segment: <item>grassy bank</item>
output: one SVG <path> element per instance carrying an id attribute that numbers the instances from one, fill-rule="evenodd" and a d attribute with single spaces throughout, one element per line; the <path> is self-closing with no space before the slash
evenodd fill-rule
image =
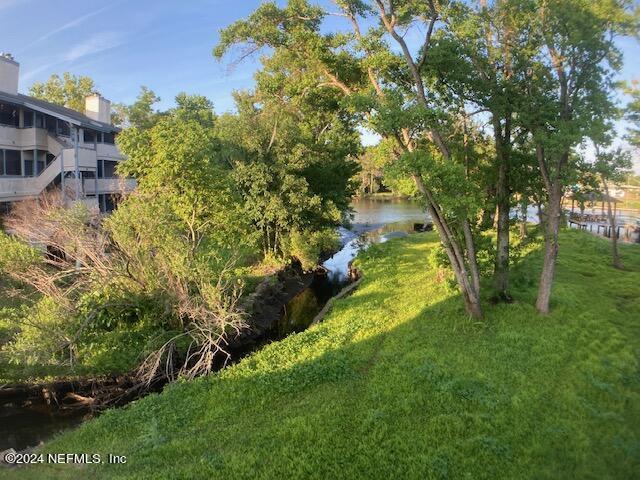
<path id="1" fill-rule="evenodd" d="M 477 323 L 464 316 L 460 301 L 425 264 L 428 253 L 436 244 L 435 234 L 419 234 L 370 248 L 360 261 L 366 279 L 354 295 L 338 302 L 324 323 L 267 347 L 217 375 L 171 386 L 163 394 L 150 396 L 123 410 L 112 411 L 47 445 L 46 451 L 127 455 L 127 465 L 73 466 L 43 466 L 10 472 L 9 478 L 153 478 L 157 479 L 352 478 L 631 478 L 640 471 L 640 382 L 638 371 L 640 346 L 640 248 L 623 245 L 622 254 L 629 271 L 620 272 L 610 268 L 608 241 L 577 231 L 563 232 L 552 315 L 542 318 L 532 309 L 540 260 L 538 251 L 522 260 L 513 276 L 515 304 L 487 306 L 485 322 Z"/>

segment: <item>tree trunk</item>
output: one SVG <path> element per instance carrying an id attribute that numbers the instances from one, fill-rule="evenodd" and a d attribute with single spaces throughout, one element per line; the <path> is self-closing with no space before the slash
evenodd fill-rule
<path id="1" fill-rule="evenodd" d="M 430 191 L 428 190 L 419 174 L 415 173 L 412 176 L 419 190 L 425 197 L 427 201 L 427 210 L 433 221 L 454 273 L 465 304 L 465 309 L 470 316 L 476 319 L 481 319 L 483 315 L 480 302 L 479 277 L 474 248 L 467 253 L 472 274 L 470 275 L 466 265 L 462 249 L 456 237 L 446 222 Z M 470 241 L 473 248 L 473 241 L 470 226 L 463 222 L 465 240 L 468 247 Z"/>
<path id="2" fill-rule="evenodd" d="M 548 208 L 546 214 L 546 221 L 544 222 L 545 238 L 545 251 L 541 276 L 540 279 L 536 307 L 539 313 L 548 314 L 552 287 L 555 273 L 556 261 L 559 248 L 558 241 L 558 237 L 560 222 L 561 198 L 559 186 L 554 185 L 553 192 L 550 192 Z"/>
<path id="3" fill-rule="evenodd" d="M 465 219 L 462 225 L 467 251 L 467 255 L 473 288 L 478 295 L 480 291 L 480 279 L 479 268 L 477 262 L 475 246 L 473 235 L 469 221 Z"/>
<path id="4" fill-rule="evenodd" d="M 494 122 L 495 138 L 498 166 L 498 177 L 496 187 L 496 199 L 497 203 L 495 224 L 497 237 L 496 242 L 496 251 L 493 281 L 496 299 L 508 302 L 511 298 L 508 292 L 510 235 L 509 225 L 510 205 L 509 166 L 510 161 L 508 144 L 510 135 L 508 128 L 510 121 L 506 120 L 505 138 L 502 137 L 500 122 Z"/>
<path id="5" fill-rule="evenodd" d="M 461 291 L 465 300 L 465 306 L 469 314 L 475 318 L 482 318 L 482 312 L 480 305 L 480 294 L 470 282 L 464 255 L 464 251 L 461 247 L 460 243 L 449 226 L 431 192 L 424 184 L 421 175 L 414 173 L 413 178 L 418 188 L 427 200 L 427 207 L 437 229 L 454 271 Z M 401 48 L 412 77 L 416 91 L 418 103 L 429 111 L 430 107 L 419 65 L 414 60 L 410 50 L 403 36 L 396 32 L 394 14 L 388 15 L 383 3 L 378 2 L 382 23 Z M 431 129 L 426 132 L 428 137 L 440 152 L 445 160 L 450 160 L 451 154 L 445 141 L 438 130 Z M 411 152 L 413 148 L 408 131 L 404 129 L 403 134 L 405 138 L 405 147 Z M 467 251 L 467 255 L 471 258 L 473 252 L 473 262 L 475 262 L 475 252 Z M 391 8 L 393 11 L 393 3 L 390 3 Z"/>
<path id="6" fill-rule="evenodd" d="M 615 217 L 612 212 L 611 202 L 611 198 L 609 194 L 609 190 L 608 185 L 605 178 L 603 176 L 602 180 L 605 191 L 607 198 L 607 213 L 611 231 L 612 255 L 613 266 L 618 269 L 623 269 L 624 267 L 621 261 L 619 254 L 618 245 L 618 241 L 616 229 L 616 222 Z"/>
<path id="7" fill-rule="evenodd" d="M 526 197 L 522 199 L 520 204 L 521 210 L 520 215 L 521 213 L 520 226 L 520 237 L 525 239 L 528 235 L 527 227 L 528 201 Z"/>
<path id="8" fill-rule="evenodd" d="M 503 198 L 498 200 L 497 225 L 497 235 L 496 254 L 494 268 L 494 285 L 495 295 L 499 300 L 506 301 L 510 299 L 508 291 L 509 269 L 509 244 L 510 240 L 509 221 L 509 209 L 510 203 L 507 195 L 506 200 Z"/>

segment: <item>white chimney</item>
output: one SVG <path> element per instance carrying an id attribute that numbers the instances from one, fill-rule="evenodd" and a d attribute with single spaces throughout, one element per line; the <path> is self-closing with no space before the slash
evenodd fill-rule
<path id="1" fill-rule="evenodd" d="M 16 95 L 18 91 L 19 63 L 14 60 L 12 54 L 0 52 L 0 91 L 14 95 Z"/>
<path id="2" fill-rule="evenodd" d="M 111 123 L 111 102 L 103 97 L 98 93 L 95 93 L 85 98 L 85 114 L 90 118 L 97 121 L 109 124 Z"/>

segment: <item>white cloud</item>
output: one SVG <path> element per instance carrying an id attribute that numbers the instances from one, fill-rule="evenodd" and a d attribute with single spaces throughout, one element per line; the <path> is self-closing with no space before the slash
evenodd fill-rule
<path id="1" fill-rule="evenodd" d="M 29 80 L 36 76 L 40 73 L 49 69 L 58 63 L 47 63 L 28 71 L 23 74 L 21 74 L 20 81 L 25 82 Z"/>
<path id="2" fill-rule="evenodd" d="M 21 82 L 26 82 L 35 78 L 40 74 L 48 70 L 52 70 L 62 65 L 71 63 L 89 56 L 115 48 L 125 43 L 125 39 L 122 34 L 115 32 L 103 32 L 92 36 L 70 48 L 66 53 L 49 57 L 50 62 L 42 63 L 36 67 L 26 71 L 21 76 Z"/>
<path id="3" fill-rule="evenodd" d="M 113 2 L 112 4 L 103 7 L 94 11 L 88 13 L 66 23 L 46 33 L 24 47 L 23 51 L 39 43 L 67 30 L 71 29 L 80 25 L 89 19 L 100 14 L 114 6 Z M 5 1 L 12 2 L 21 0 L 0 0 L 0 9 L 2 4 L 1 2 Z"/>
<path id="4" fill-rule="evenodd" d="M 73 46 L 69 51 L 64 54 L 63 61 L 72 62 L 89 55 L 93 55 L 119 46 L 125 43 L 122 35 L 115 32 L 102 32 L 89 37 L 84 41 Z"/>

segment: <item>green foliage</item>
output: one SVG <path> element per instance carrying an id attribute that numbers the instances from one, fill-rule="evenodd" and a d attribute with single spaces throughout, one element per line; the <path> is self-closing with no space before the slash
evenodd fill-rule
<path id="1" fill-rule="evenodd" d="M 626 118 L 630 121 L 632 125 L 629 129 L 628 138 L 629 143 L 630 143 L 637 148 L 640 148 L 640 93 L 639 82 L 636 80 L 629 85 L 625 85 L 624 92 L 631 97 L 626 107 Z"/>
<path id="2" fill-rule="evenodd" d="M 90 77 L 82 76 L 75 76 L 68 72 L 64 72 L 62 79 L 59 75 L 54 74 L 45 82 L 36 82 L 29 88 L 29 95 L 34 97 L 84 113 L 85 111 L 85 101 L 86 97 L 94 93 L 95 86 L 93 81 Z"/>
<path id="3" fill-rule="evenodd" d="M 189 95 L 183 92 L 177 95 L 175 99 L 177 105 L 168 113 L 180 121 L 191 122 L 195 122 L 206 128 L 213 128 L 216 119 L 212 102 L 204 96 L 200 95 Z"/>
<path id="4" fill-rule="evenodd" d="M 118 137 L 119 146 L 128 158 L 117 167 L 121 175 L 137 177 L 139 190 L 149 197 L 157 197 L 158 209 L 168 208 L 186 226 L 191 225 L 197 233 L 213 237 L 220 242 L 234 242 L 228 234 L 229 229 L 237 232 L 244 224 L 240 217 L 229 168 L 222 160 L 218 143 L 211 130 L 194 121 L 171 116 L 162 120 L 148 130 L 132 128 L 125 131 Z M 114 228 L 117 221 L 113 219 Z"/>
<path id="5" fill-rule="evenodd" d="M 7 234 L 4 230 L 0 230 L 0 274 L 6 274 L 9 269 L 15 269 L 23 271 L 29 268 L 29 266 L 39 261 L 41 254 L 37 249 L 27 245 L 18 239 Z"/>
<path id="6" fill-rule="evenodd" d="M 288 240 L 285 249 L 288 255 L 298 260 L 301 264 L 304 270 L 313 270 L 317 264 L 321 254 L 331 253 L 338 249 L 340 244 L 339 237 L 335 230 L 331 229 L 326 229 L 318 231 L 308 231 L 304 232 L 294 231 L 289 234 Z"/>
<path id="7" fill-rule="evenodd" d="M 100 222 L 78 203 L 72 208 L 56 206 L 42 214 L 43 224 L 39 230 L 55 232 L 56 246 L 67 254 L 58 264 L 48 265 L 48 258 L 16 238 L 0 234 L 0 267 L 9 269 L 12 277 L 27 284 L 37 281 L 43 296 L 34 307 L 23 311 L 3 355 L 22 366 L 52 365 L 76 372 L 86 371 L 103 372 L 111 368 L 132 368 L 151 347 L 150 338 L 183 331 L 206 316 L 206 331 L 221 331 L 226 327 L 224 320 L 233 308 L 223 284 L 233 283 L 231 289 L 241 289 L 241 282 L 236 282 L 232 265 L 255 259 L 256 238 L 243 213 L 242 199 L 237 191 L 229 165 L 222 159 L 220 144 L 213 133 L 210 105 L 198 97 L 181 96 L 178 107 L 146 129 L 128 128 L 118 139 L 127 159 L 118 166 L 122 174 L 137 177 L 138 189 L 124 198 L 117 210 Z M 74 260 L 67 257 L 80 247 L 88 249 Z M 43 238 L 41 244 L 54 240 Z"/>
<path id="8" fill-rule="evenodd" d="M 117 126 L 123 128 L 134 127 L 138 129 L 144 130 L 152 127 L 161 116 L 160 113 L 154 110 L 153 106 L 161 100 L 154 92 L 145 86 L 142 86 L 139 94 L 136 100 L 132 105 L 114 104 L 113 109 L 112 123 Z"/>
<path id="9" fill-rule="evenodd" d="M 350 199 L 355 190 L 355 184 L 352 179 L 357 170 L 357 165 L 350 156 L 358 152 L 359 139 L 353 125 L 341 120 L 336 112 L 329 110 L 323 98 L 316 98 L 316 103 L 309 101 L 294 106 L 267 99 L 259 102 L 260 98 L 249 94 L 236 94 L 238 114 L 225 114 L 217 119 L 216 136 L 222 144 L 223 155 L 232 167 L 232 177 L 243 198 L 243 212 L 261 234 L 261 245 L 264 252 L 279 255 L 284 252 L 282 243 L 290 232 L 325 228 L 338 225 L 349 208 Z"/>
<path id="10" fill-rule="evenodd" d="M 596 158 L 593 168 L 594 173 L 599 176 L 601 180 L 608 182 L 610 181 L 618 183 L 623 181 L 631 171 L 632 165 L 632 161 L 630 152 L 624 152 L 619 148 L 612 151 L 599 151 Z"/>
<path id="11" fill-rule="evenodd" d="M 400 155 L 395 140 L 387 139 L 382 139 L 378 144 L 367 148 L 363 154 L 358 157 L 358 162 L 360 169 L 361 189 L 370 193 L 377 193 L 380 188 L 384 186 L 394 194 L 412 197 L 417 196 L 418 192 L 414 181 L 403 172 L 393 166 Z"/>
<path id="12" fill-rule="evenodd" d="M 527 103 L 522 108 L 522 121 L 533 133 L 535 139 L 545 150 L 545 155 L 554 161 L 549 164 L 550 174 L 557 177 L 566 176 L 565 166 L 568 153 L 585 138 L 590 138 L 596 143 L 606 142 L 610 135 L 613 120 L 618 116 L 612 96 L 614 90 L 613 73 L 621 68 L 621 54 L 614 41 L 617 36 L 637 31 L 638 17 L 630 1 L 617 2 L 613 1 L 594 3 L 583 0 L 562 1 L 558 0 L 549 3 L 543 15 L 538 16 L 536 28 L 539 32 L 541 49 L 530 69 Z"/>
<path id="13" fill-rule="evenodd" d="M 17 363 L 25 366 L 60 365 L 69 365 L 73 358 L 73 353 L 69 348 L 69 343 L 74 327 L 78 327 L 76 319 L 70 319 L 66 317 L 65 312 L 53 299 L 44 297 L 31 306 L 22 307 L 16 319 L 16 328 L 19 330 L 8 344 L 2 347 L 2 356 L 8 358 L 11 363 Z"/>
<path id="14" fill-rule="evenodd" d="M 477 212 L 481 206 L 481 201 L 477 185 L 466 176 L 465 165 L 444 160 L 434 152 L 421 150 L 403 154 L 399 161 L 394 164 L 392 168 L 394 172 L 404 172 L 406 176 L 411 172 L 420 172 L 424 180 L 437 198 L 439 203 L 446 213 L 452 217 L 460 219 L 475 217 Z"/>
<path id="15" fill-rule="evenodd" d="M 371 247 L 356 260 L 365 278 L 353 295 L 337 302 L 323 324 L 264 347 L 223 372 L 193 381 L 175 384 L 126 408 L 110 411 L 45 445 L 44 452 L 85 451 L 128 455 L 127 466 L 88 465 L 83 474 L 97 478 L 146 478 L 160 471 L 171 478 L 331 478 L 477 478 L 482 479 L 575 478 L 630 478 L 638 469 L 640 385 L 637 377 L 639 338 L 635 320 L 639 315 L 640 253 L 630 245 L 625 251 L 631 271 L 621 272 L 610 267 L 608 242 L 580 231 L 562 231 L 552 314 L 541 320 L 532 305 L 536 292 L 526 277 L 538 275 L 542 252 L 538 249 L 525 256 L 512 274 L 514 303 L 486 307 L 486 321 L 480 324 L 467 319 L 454 292 L 433 278 L 436 272 L 422 261 L 439 244 L 434 234 L 421 234 Z M 6 471 L 7 478 L 77 478 L 77 468 L 71 465 L 39 465 Z"/>

